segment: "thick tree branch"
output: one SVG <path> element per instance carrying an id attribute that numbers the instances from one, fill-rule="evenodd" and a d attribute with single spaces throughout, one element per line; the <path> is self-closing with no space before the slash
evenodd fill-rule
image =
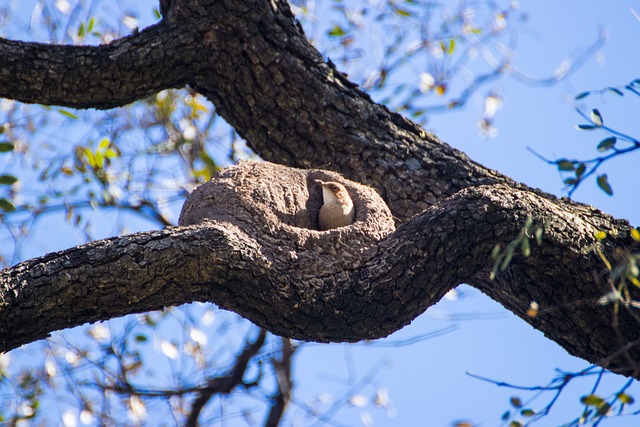
<path id="1" fill-rule="evenodd" d="M 0 68 L 0 96 L 29 103 L 52 104 L 78 108 L 90 108 L 107 109 L 125 105 L 168 88 L 184 86 L 188 80 L 190 66 L 194 59 L 184 54 L 187 48 L 194 45 L 193 35 L 164 22 L 137 33 L 118 40 L 108 45 L 90 46 L 54 45 L 31 42 L 13 41 L 0 38 L 0 57 L 2 61 Z"/>
<path id="2" fill-rule="evenodd" d="M 100 241 L 28 261 L 1 272 L 0 351 L 5 351 L 59 329 L 127 314 L 193 301 L 209 301 L 236 312 L 274 333 L 297 339 L 320 341 L 354 341 L 383 337 L 405 326 L 459 283 L 471 283 L 525 319 L 576 356 L 600 364 L 619 348 L 640 338 L 636 321 L 623 309 L 614 320 L 613 305 L 598 305 L 598 299 L 612 289 L 605 276 L 599 275 L 593 265 L 602 265 L 597 255 L 587 249 L 597 243 L 593 236 L 598 228 L 616 236 L 601 250 L 613 259 L 615 250 L 629 243 L 628 226 L 594 210 L 586 216 L 562 210 L 562 206 L 533 193 L 506 186 L 484 186 L 467 189 L 432 207 L 378 243 L 352 249 L 360 258 L 356 263 L 347 247 L 358 238 L 356 225 L 328 232 L 304 230 L 305 242 L 264 234 L 270 223 L 262 225 L 223 223 L 162 230 Z M 528 258 L 514 257 L 509 268 L 492 283 L 488 279 L 492 264 L 490 254 L 495 243 L 507 244 L 518 235 L 528 214 L 536 224 L 546 224 L 544 244 Z M 637 367 L 629 364 L 624 355 L 640 361 L 640 349 L 634 344 L 621 356 L 606 361 L 608 367 L 638 377 Z M 537 301 L 543 309 L 537 318 L 529 318 L 525 313 L 531 301 Z"/>

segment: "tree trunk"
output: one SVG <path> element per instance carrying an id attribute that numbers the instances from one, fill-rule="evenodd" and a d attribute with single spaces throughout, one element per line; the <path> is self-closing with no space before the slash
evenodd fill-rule
<path id="1" fill-rule="evenodd" d="M 639 379 L 640 337 L 636 309 L 622 301 L 600 305 L 599 300 L 615 288 L 603 258 L 621 266 L 632 243 L 629 225 L 588 206 L 555 197 L 517 183 L 474 162 L 409 121 L 374 102 L 321 57 L 308 41 L 283 0 L 174 0 L 161 23 L 106 46 L 58 46 L 0 40 L 0 96 L 24 101 L 75 107 L 114 108 L 165 88 L 189 84 L 214 102 L 219 113 L 267 160 L 301 168 L 323 167 L 378 189 L 396 220 L 396 231 L 382 208 L 366 196 L 356 202 L 356 224 L 327 232 L 314 231 L 313 189 L 307 180 L 314 173 L 267 168 L 275 175 L 262 195 L 268 200 L 265 221 L 253 216 L 252 179 L 218 179 L 238 191 L 237 207 L 217 212 L 215 202 L 210 204 L 211 214 L 200 214 L 194 222 L 209 218 L 205 223 L 103 240 L 22 263 L 1 272 L 0 284 L 0 352 L 43 337 L 53 330 L 195 300 L 209 301 L 236 312 L 277 334 L 305 340 L 353 341 L 383 337 L 410 322 L 452 288 L 463 282 L 477 287 L 578 357 Z M 494 263 L 490 253 L 500 243 L 505 269 L 489 280 Z M 277 206 L 277 197 L 290 197 L 296 213 Z M 537 227 L 544 230 L 541 246 L 534 245 L 532 234 Z M 531 241 L 531 256 L 521 255 L 522 240 Z M 639 299 L 637 290 L 631 288 L 626 302 Z M 529 238 L 522 237 L 527 216 L 530 220 Z M 284 196 L 277 188 L 290 188 L 295 196 Z M 609 235 L 603 242 L 594 237 L 599 230 Z M 532 301 L 541 306 L 536 315 L 529 310 Z M 349 189 L 358 195 L 358 185 L 351 183 Z"/>

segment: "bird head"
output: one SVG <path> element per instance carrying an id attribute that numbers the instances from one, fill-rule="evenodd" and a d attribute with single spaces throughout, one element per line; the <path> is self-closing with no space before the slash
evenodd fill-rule
<path id="1" fill-rule="evenodd" d="M 322 187 L 323 195 L 323 199 L 324 203 L 329 203 L 333 201 L 341 201 L 350 200 L 348 193 L 345 187 L 341 184 L 337 182 L 331 181 L 326 182 L 321 180 L 314 180 Z"/>

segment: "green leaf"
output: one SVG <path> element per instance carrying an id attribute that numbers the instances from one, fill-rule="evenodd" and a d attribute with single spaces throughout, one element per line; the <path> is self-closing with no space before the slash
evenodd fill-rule
<path id="1" fill-rule="evenodd" d="M 339 25 L 335 24 L 333 28 L 328 32 L 328 35 L 334 37 L 341 37 L 346 35 L 346 33 Z"/>
<path id="2" fill-rule="evenodd" d="M 451 38 L 453 39 L 450 39 L 449 46 L 446 52 L 446 54 L 450 55 L 453 54 L 455 47 L 455 39 Z"/>
<path id="3" fill-rule="evenodd" d="M 568 178 L 564 180 L 564 183 L 569 186 L 572 186 L 577 184 L 578 182 L 578 180 L 573 178 Z"/>
<path id="4" fill-rule="evenodd" d="M 529 240 L 527 237 L 524 237 L 521 242 L 521 250 L 523 254 L 525 257 L 529 257 L 531 252 Z"/>
<path id="5" fill-rule="evenodd" d="M 581 93 L 577 95 L 576 95 L 574 99 L 576 100 L 580 100 L 588 96 L 592 92 L 586 91 Z"/>
<path id="6" fill-rule="evenodd" d="M 93 153 L 89 148 L 83 147 L 82 149 L 87 162 L 90 166 L 95 168 L 97 166 L 95 157 Z"/>
<path id="7" fill-rule="evenodd" d="M 0 185 L 11 185 L 18 181 L 18 178 L 12 175 L 8 174 L 4 174 L 0 175 Z"/>
<path id="8" fill-rule="evenodd" d="M 85 28 L 85 24 L 83 23 L 81 23 L 78 29 L 77 33 L 78 37 L 82 37 L 84 36 L 86 32 Z"/>
<path id="9" fill-rule="evenodd" d="M 573 171 L 575 168 L 575 163 L 571 161 L 565 159 L 561 159 L 561 160 L 556 161 L 557 166 L 560 171 Z"/>
<path id="10" fill-rule="evenodd" d="M 135 337 L 135 341 L 139 343 L 147 342 L 148 341 L 148 337 L 146 335 L 142 334 L 137 334 Z"/>
<path id="11" fill-rule="evenodd" d="M 531 215 L 527 215 L 527 216 L 525 219 L 524 228 L 528 230 L 529 230 L 533 223 L 533 217 L 532 219 Z"/>
<path id="12" fill-rule="evenodd" d="M 512 421 L 509 425 L 511 427 L 522 427 L 523 425 L 520 421 L 514 420 L 516 421 Z"/>
<path id="13" fill-rule="evenodd" d="M 153 327 L 157 326 L 157 321 L 154 317 L 149 314 L 146 314 L 142 316 L 143 318 L 143 323 L 146 325 Z"/>
<path id="14" fill-rule="evenodd" d="M 636 278 L 640 275 L 640 270 L 635 262 L 629 262 L 631 263 L 627 264 L 628 273 L 631 279 Z"/>
<path id="15" fill-rule="evenodd" d="M 204 163 L 208 166 L 212 168 L 218 168 L 218 167 L 215 162 L 208 154 L 206 151 L 202 151 L 199 156 Z"/>
<path id="16" fill-rule="evenodd" d="M 95 165 L 97 169 L 103 169 L 104 167 L 105 158 L 103 152 L 99 151 L 97 151 L 94 158 L 95 160 Z"/>
<path id="17" fill-rule="evenodd" d="M 592 130 L 597 129 L 601 126 L 590 124 L 578 124 L 580 125 L 576 125 L 576 129 L 579 130 Z"/>
<path id="18" fill-rule="evenodd" d="M 586 170 L 586 165 L 583 163 L 581 163 L 576 170 L 576 177 L 579 178 L 583 175 Z"/>
<path id="19" fill-rule="evenodd" d="M 194 176 L 194 177 L 198 178 L 198 177 L 202 179 L 203 182 L 208 181 L 211 177 L 212 176 L 210 168 L 206 167 L 199 169 L 193 169 L 192 172 Z"/>
<path id="20" fill-rule="evenodd" d="M 598 407 L 596 413 L 598 415 L 604 415 L 608 413 L 611 408 L 611 406 L 610 404 L 606 402 L 599 406 Z"/>
<path id="21" fill-rule="evenodd" d="M 543 229 L 542 227 L 538 227 L 535 231 L 535 239 L 537 244 L 541 246 L 543 233 Z"/>
<path id="22" fill-rule="evenodd" d="M 104 150 L 105 149 L 110 145 L 110 141 L 109 138 L 103 138 L 100 142 L 98 147 L 99 147 L 100 150 Z"/>
<path id="23" fill-rule="evenodd" d="M 594 236 L 598 241 L 602 241 L 603 240 L 607 237 L 607 233 L 605 231 L 599 230 L 596 232 L 595 232 Z"/>
<path id="24" fill-rule="evenodd" d="M 597 149 L 600 152 L 609 150 L 615 146 L 617 139 L 616 137 L 610 137 L 603 140 L 598 144 Z"/>
<path id="25" fill-rule="evenodd" d="M 607 174 L 603 174 L 597 177 L 597 185 L 607 194 L 611 196 L 613 193 L 612 189 L 607 179 Z"/>
<path id="26" fill-rule="evenodd" d="M 516 397 L 511 397 L 510 400 L 511 405 L 515 408 L 521 408 L 522 406 L 522 402 L 520 398 Z"/>
<path id="27" fill-rule="evenodd" d="M 95 23 L 95 18 L 93 17 L 92 16 L 89 20 L 87 27 L 87 31 L 89 34 L 92 30 L 93 31 Z"/>
<path id="28" fill-rule="evenodd" d="M 603 125 L 603 120 L 602 116 L 598 110 L 596 109 L 592 109 L 590 113 L 590 117 L 594 124 L 600 127 Z"/>
<path id="29" fill-rule="evenodd" d="M 588 395 L 585 395 L 579 400 L 584 404 L 588 406 L 599 406 L 603 404 L 604 400 L 600 397 L 596 395 L 592 394 Z"/>
<path id="30" fill-rule="evenodd" d="M 412 15 L 409 11 L 395 7 L 394 9 L 395 13 L 403 17 L 409 17 Z"/>
<path id="31" fill-rule="evenodd" d="M 15 147 L 13 143 L 9 142 L 0 142 L 0 153 L 3 153 L 13 151 Z"/>
<path id="32" fill-rule="evenodd" d="M 527 417 L 531 417 L 535 415 L 535 411 L 531 409 L 524 409 L 521 411 L 521 415 Z"/>
<path id="33" fill-rule="evenodd" d="M 16 208 L 14 204 L 10 201 L 4 198 L 0 198 L 0 209 L 1 209 L 5 212 L 12 212 L 16 210 Z"/>
<path id="34" fill-rule="evenodd" d="M 66 117 L 73 119 L 78 119 L 78 116 L 66 110 L 61 109 L 57 109 L 58 112 Z"/>
<path id="35" fill-rule="evenodd" d="M 157 19 L 161 19 L 162 17 L 162 16 L 160 12 L 157 8 L 154 8 L 153 13 L 156 18 Z"/>
<path id="36" fill-rule="evenodd" d="M 492 259 L 497 259 L 500 253 L 501 246 L 499 245 L 501 244 L 496 244 L 493 248 L 491 253 Z"/>
<path id="37" fill-rule="evenodd" d="M 640 230 L 639 230 L 636 228 L 632 228 L 630 231 L 632 237 L 636 242 L 640 242 Z"/>
<path id="38" fill-rule="evenodd" d="M 626 404 L 630 404 L 634 403 L 634 399 L 633 397 L 629 395 L 624 393 L 621 393 L 617 395 L 617 398 L 621 403 Z"/>
<path id="39" fill-rule="evenodd" d="M 503 271 L 508 267 L 514 255 L 513 249 L 505 251 L 507 252 L 500 266 L 500 270 Z"/>

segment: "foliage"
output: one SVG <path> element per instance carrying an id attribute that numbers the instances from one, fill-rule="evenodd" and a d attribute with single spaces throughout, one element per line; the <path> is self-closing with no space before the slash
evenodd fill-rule
<path id="1" fill-rule="evenodd" d="M 579 380 L 583 381 L 595 376 L 596 379 L 590 393 L 581 397 L 579 402 L 583 404 L 583 410 L 577 418 L 565 424 L 566 427 L 575 427 L 583 425 L 597 425 L 609 417 L 622 416 L 626 406 L 633 404 L 634 398 L 625 392 L 633 384 L 633 380 L 626 381 L 621 388 L 607 396 L 603 397 L 596 394 L 601 386 L 603 376 L 612 374 L 601 368 L 591 366 L 579 372 L 566 372 L 558 371 L 556 377 L 548 384 L 540 386 L 518 386 L 504 382 L 500 382 L 476 376 L 480 380 L 491 382 L 501 387 L 532 393 L 532 397 L 525 401 L 518 396 L 512 396 L 509 400 L 510 409 L 506 410 L 502 415 L 502 421 L 510 427 L 522 427 L 531 425 L 548 415 L 559 400 L 564 390 L 571 384 Z M 543 396 L 551 396 L 546 404 L 538 410 L 532 409 L 532 405 Z M 624 415 L 637 415 L 639 412 L 625 412 Z"/>
<path id="2" fill-rule="evenodd" d="M 592 109 L 587 113 L 578 107 L 577 112 L 587 123 L 576 125 L 576 129 L 582 131 L 596 131 L 604 133 L 606 137 L 598 142 L 594 149 L 601 155 L 588 159 L 571 159 L 563 158 L 556 160 L 549 160 L 537 154 L 541 159 L 550 164 L 555 165 L 563 175 L 571 175 L 563 180 L 570 197 L 585 180 L 596 173 L 603 165 L 609 161 L 631 153 L 640 149 L 640 140 L 604 124 L 603 116 L 598 109 Z M 585 99 L 590 96 L 597 95 L 613 94 L 617 97 L 623 97 L 626 92 L 640 97 L 640 79 L 635 79 L 628 84 L 618 87 L 609 87 L 599 90 L 582 92 L 574 97 L 576 101 Z M 606 173 L 596 175 L 596 184 L 607 195 L 614 195 Z"/>
<path id="3" fill-rule="evenodd" d="M 506 271 L 518 248 L 524 257 L 530 256 L 531 252 L 531 239 L 534 238 L 537 245 L 541 245 L 544 231 L 544 227 L 539 225 L 534 225 L 530 215 L 525 218 L 524 225 L 517 237 L 510 242 L 503 248 L 498 244 L 493 248 L 491 256 L 494 261 L 494 265 L 490 274 L 490 279 L 494 280 L 499 271 Z"/>

